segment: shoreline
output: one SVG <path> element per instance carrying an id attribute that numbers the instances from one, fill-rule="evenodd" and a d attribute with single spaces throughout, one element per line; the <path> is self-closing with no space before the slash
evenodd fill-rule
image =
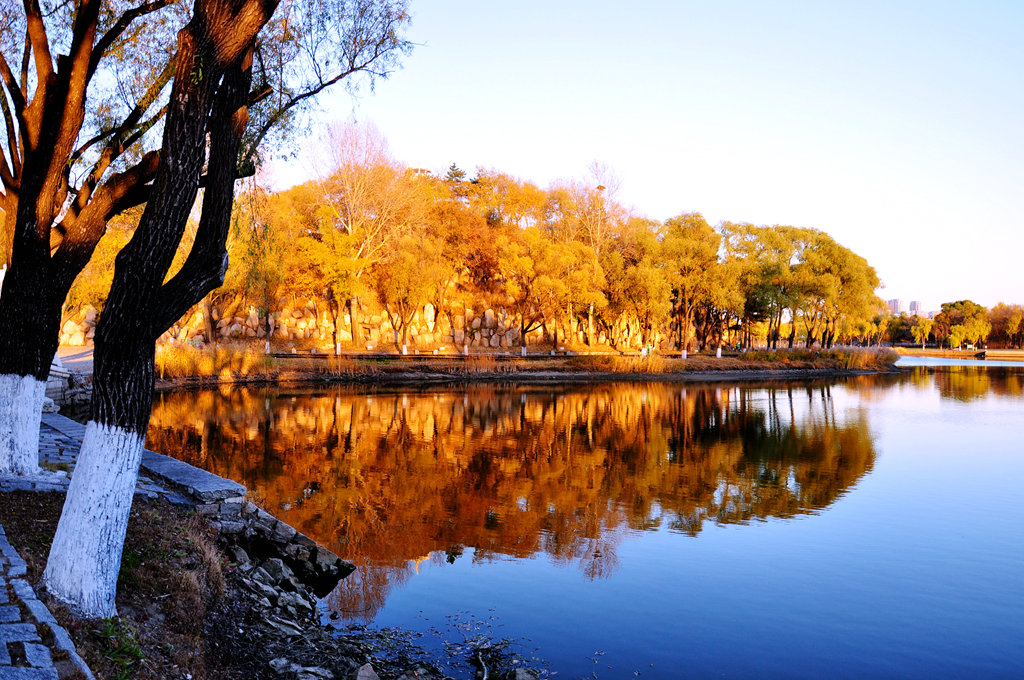
<path id="1" fill-rule="evenodd" d="M 512 384 L 582 384 L 612 382 L 738 382 L 833 378 L 900 371 L 894 366 L 900 355 L 885 350 L 787 351 L 720 357 L 697 355 L 685 359 L 657 354 L 645 357 L 597 355 L 544 356 L 526 359 L 480 355 L 469 357 L 405 357 L 388 353 L 375 356 L 291 355 L 286 358 L 251 354 L 247 350 L 227 349 L 221 351 L 174 358 L 174 362 L 157 360 L 156 391 L 229 385 L 267 385 L 334 384 L 410 386 L 471 384 L 490 381 Z"/>
<path id="2" fill-rule="evenodd" d="M 179 389 L 202 389 L 233 385 L 245 387 L 282 386 L 341 385 L 346 384 L 355 387 L 385 386 L 392 387 L 434 387 L 484 383 L 496 383 L 521 385 L 590 384 L 631 382 L 686 383 L 720 383 L 840 378 L 866 375 L 899 373 L 901 369 L 892 367 L 887 369 L 841 369 L 819 368 L 767 369 L 725 369 L 717 371 L 703 371 L 660 373 L 620 373 L 610 372 L 566 373 L 551 371 L 517 372 L 513 373 L 493 372 L 458 375 L 439 373 L 400 372 L 371 375 L 343 376 L 326 376 L 317 374 L 239 377 L 230 379 L 198 377 L 157 380 L 154 387 L 156 394 Z"/>

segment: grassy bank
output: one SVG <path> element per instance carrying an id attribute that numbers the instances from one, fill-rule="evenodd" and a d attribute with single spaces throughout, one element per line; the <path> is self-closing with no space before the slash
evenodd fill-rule
<path id="1" fill-rule="evenodd" d="M 468 356 L 401 356 L 396 354 L 354 355 L 267 355 L 259 348 L 244 344 L 222 344 L 215 348 L 161 347 L 156 356 L 156 378 L 165 381 L 210 384 L 241 381 L 281 381 L 338 380 L 367 381 L 414 380 L 418 378 L 463 379 L 509 379 L 545 376 L 555 379 L 562 377 L 580 379 L 590 376 L 601 379 L 685 376 L 698 374 L 759 373 L 769 374 L 773 371 L 823 371 L 846 372 L 891 370 L 899 355 L 887 349 L 783 350 L 771 352 L 757 351 L 722 356 L 692 355 L 685 360 L 674 354 L 656 353 L 646 357 L 612 354 L 520 357 L 506 354 L 472 354 Z"/>

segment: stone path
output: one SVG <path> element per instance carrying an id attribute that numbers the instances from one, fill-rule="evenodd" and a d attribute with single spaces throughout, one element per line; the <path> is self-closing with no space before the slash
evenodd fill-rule
<path id="1" fill-rule="evenodd" d="M 26 565 L 8 541 L 0 524 L 0 680 L 55 680 L 80 673 L 90 680 L 96 679 L 75 650 L 74 644 L 25 580 Z M 207 503 L 244 496 L 245 488 L 238 484 L 157 453 L 145 451 L 135 494 L 151 498 L 162 496 L 173 503 L 194 506 L 196 502 Z M 40 429 L 39 461 L 45 472 L 38 477 L 0 478 L 0 492 L 19 490 L 42 492 L 65 492 L 85 433 L 85 426 L 57 414 L 44 414 Z"/>

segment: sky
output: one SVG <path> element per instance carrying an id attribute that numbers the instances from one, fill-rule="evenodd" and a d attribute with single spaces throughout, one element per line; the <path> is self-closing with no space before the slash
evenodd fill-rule
<path id="1" fill-rule="evenodd" d="M 943 2 L 649 1 L 631 2 L 409 0 L 413 18 L 408 37 L 417 44 L 401 70 L 355 97 L 339 89 L 323 99 L 320 123 L 351 119 L 374 124 L 387 139 L 393 156 L 404 164 L 443 173 L 453 161 L 471 174 L 478 167 L 496 169 L 543 186 L 560 179 L 585 179 L 592 162 L 605 163 L 621 181 L 618 199 L 637 213 L 659 220 L 698 210 L 713 224 L 721 220 L 818 228 L 869 261 L 880 275 L 882 299 L 921 300 L 928 311 L 947 301 L 970 299 L 990 307 L 1000 301 L 1024 304 L 1024 29 L 1024 1 Z M 285 186 L 310 178 L 316 165 L 302 152 L 297 159 L 274 170 L 274 183 Z"/>

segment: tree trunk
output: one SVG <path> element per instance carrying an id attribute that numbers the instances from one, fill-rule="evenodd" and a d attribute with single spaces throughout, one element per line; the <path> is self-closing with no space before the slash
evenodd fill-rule
<path id="1" fill-rule="evenodd" d="M 0 298 L 0 473 L 26 475 L 38 473 L 38 439 L 42 405 L 49 369 L 57 349 L 63 297 L 56 301 L 49 274 L 48 257 L 44 259 L 18 257 L 5 276 L 3 294 Z"/>
<path id="2" fill-rule="evenodd" d="M 207 340 L 211 345 L 215 345 L 217 340 L 217 331 L 212 318 L 212 308 L 208 298 L 204 298 L 202 302 L 202 307 L 204 318 L 204 323 L 207 336 Z"/>
<path id="3" fill-rule="evenodd" d="M 133 237 L 116 258 L 114 278 L 104 311 L 97 326 L 91 417 L 44 574 L 48 591 L 83 616 L 112 616 L 115 612 L 114 595 L 124 538 L 152 401 L 155 340 L 183 314 L 223 281 L 227 263 L 225 245 L 229 226 L 239 145 L 247 120 L 246 102 L 251 80 L 251 42 L 262 23 L 245 37 L 246 22 L 233 22 L 229 38 L 243 38 L 241 44 L 220 44 L 206 34 L 217 19 L 224 21 L 226 8 L 196 3 L 196 17 L 179 34 L 177 63 L 202 65 L 202 72 L 181 70 L 174 79 L 163 137 L 163 148 L 152 194 Z M 164 282 L 194 203 L 205 164 L 207 179 L 197 236 L 184 265 L 172 279 Z M 234 64 L 221 62 L 235 48 Z M 209 136 L 209 162 L 207 158 L 207 132 Z"/>
<path id="4" fill-rule="evenodd" d="M 359 299 L 357 295 L 349 299 L 350 316 L 352 343 L 354 347 L 359 348 L 363 347 L 363 339 L 361 329 L 361 324 L 359 320 Z"/>
<path id="5" fill-rule="evenodd" d="M 588 311 L 587 328 L 587 345 L 592 348 L 595 344 L 595 333 L 594 310 L 594 303 L 590 303 Z"/>

